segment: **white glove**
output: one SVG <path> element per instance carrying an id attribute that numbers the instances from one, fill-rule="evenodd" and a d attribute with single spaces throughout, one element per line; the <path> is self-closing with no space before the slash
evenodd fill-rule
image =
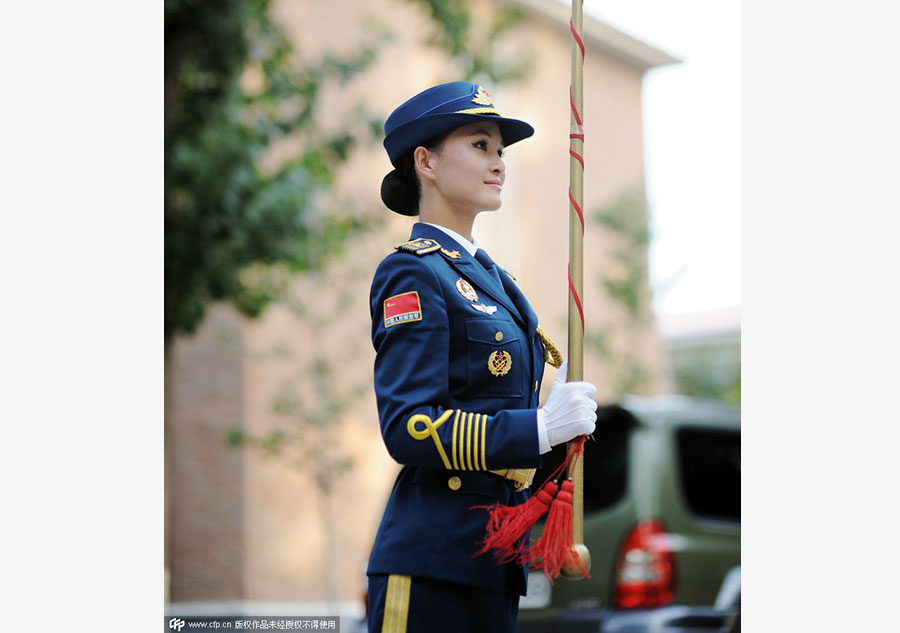
<path id="1" fill-rule="evenodd" d="M 567 358 L 561 366 L 553 383 L 546 404 L 537 410 L 540 449 L 542 454 L 548 452 L 551 447 L 568 441 L 579 436 L 591 434 L 595 430 L 597 402 L 593 399 L 597 388 L 589 382 L 566 382 L 567 370 Z"/>

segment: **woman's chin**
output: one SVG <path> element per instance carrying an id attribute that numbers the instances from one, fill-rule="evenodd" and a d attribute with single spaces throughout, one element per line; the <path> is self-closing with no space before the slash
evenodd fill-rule
<path id="1" fill-rule="evenodd" d="M 486 202 L 483 211 L 495 211 L 501 208 L 502 204 L 502 199 L 501 201 L 499 194 L 495 200 L 490 202 Z"/>

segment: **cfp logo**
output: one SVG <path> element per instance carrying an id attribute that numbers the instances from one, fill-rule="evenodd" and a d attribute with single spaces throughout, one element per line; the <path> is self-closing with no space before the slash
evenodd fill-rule
<path id="1" fill-rule="evenodd" d="M 172 618 L 169 622 L 169 628 L 179 631 L 183 628 L 185 624 L 185 620 L 178 618 Z"/>

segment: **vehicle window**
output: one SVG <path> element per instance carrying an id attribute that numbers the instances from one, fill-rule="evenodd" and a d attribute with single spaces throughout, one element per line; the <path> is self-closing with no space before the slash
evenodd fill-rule
<path id="1" fill-rule="evenodd" d="M 589 440 L 585 443 L 584 464 L 584 513 L 594 512 L 608 508 L 618 502 L 625 494 L 627 481 L 628 437 L 635 424 L 633 416 L 618 406 L 598 407 L 598 419 L 593 437 L 596 441 Z M 564 461 L 566 454 L 566 445 L 559 445 L 543 457 L 542 466 L 535 478 L 536 485 L 540 485 Z"/>
<path id="2" fill-rule="evenodd" d="M 740 432 L 702 427 L 686 427 L 678 430 L 677 440 L 681 486 L 689 510 L 700 517 L 740 522 Z"/>

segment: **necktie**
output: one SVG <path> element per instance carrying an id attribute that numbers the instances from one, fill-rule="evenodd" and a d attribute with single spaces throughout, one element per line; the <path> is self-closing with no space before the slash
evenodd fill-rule
<path id="1" fill-rule="evenodd" d="M 514 308 L 513 314 L 527 323 L 531 317 L 535 322 L 531 331 L 536 327 L 536 318 L 533 317 L 533 312 L 524 297 L 509 277 L 504 285 L 501 275 L 506 273 L 501 273 L 498 267 L 484 250 L 480 248 L 476 250 L 474 257 L 488 272 L 494 279 L 497 283 L 499 288 L 510 302 Z M 530 313 L 532 317 L 528 316 Z"/>
<path id="2" fill-rule="evenodd" d="M 482 265 L 495 280 L 500 287 L 503 288 L 501 278 L 496 265 L 485 250 L 479 248 L 476 251 L 474 256 L 478 262 L 482 264 Z"/>

